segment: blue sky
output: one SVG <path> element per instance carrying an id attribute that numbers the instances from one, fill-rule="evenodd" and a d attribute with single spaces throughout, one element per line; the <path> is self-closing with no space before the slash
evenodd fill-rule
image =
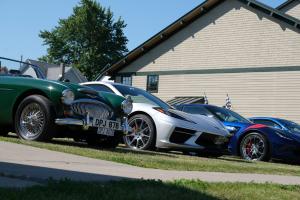
<path id="1" fill-rule="evenodd" d="M 0 0 L 0 21 L 1 23 L 0 28 L 1 32 L 0 36 L 0 57 L 7 57 L 16 59 L 20 59 L 22 54 L 24 59 L 30 58 L 35 59 L 46 54 L 46 46 L 43 46 L 43 42 L 38 36 L 40 30 L 50 30 L 57 25 L 58 19 L 62 18 L 66 18 L 72 13 L 72 9 L 80 0 Z M 121 16 L 127 24 L 125 35 L 129 38 L 128 48 L 130 50 L 137 46 L 171 23 L 190 10 L 202 2 L 204 0 L 115 0 L 96 0 L 105 7 L 110 7 L 116 17 Z M 274 7 L 284 2 L 284 0 L 261 0 L 261 2 Z"/>

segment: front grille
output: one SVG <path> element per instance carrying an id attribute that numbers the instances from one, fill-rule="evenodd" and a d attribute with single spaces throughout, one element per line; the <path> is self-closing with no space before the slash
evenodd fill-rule
<path id="1" fill-rule="evenodd" d="M 112 112 L 110 108 L 105 104 L 101 102 L 93 100 L 85 99 L 81 99 L 83 100 L 77 100 L 72 103 L 71 108 L 74 114 L 81 116 L 86 116 L 87 114 L 88 113 L 90 117 L 94 118 L 109 119 L 112 117 Z"/>
<path id="2" fill-rule="evenodd" d="M 195 143 L 202 146 L 207 147 L 216 145 L 215 144 L 216 139 L 219 137 L 219 136 L 208 133 L 202 133 L 197 139 Z"/>
<path id="3" fill-rule="evenodd" d="M 179 144 L 183 144 L 184 143 L 193 136 L 196 132 L 196 131 L 188 129 L 180 128 L 176 127 L 178 128 L 175 128 L 169 140 L 170 140 L 170 142 Z"/>

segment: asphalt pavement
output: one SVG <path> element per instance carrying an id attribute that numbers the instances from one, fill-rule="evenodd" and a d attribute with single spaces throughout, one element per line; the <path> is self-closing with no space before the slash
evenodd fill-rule
<path id="1" fill-rule="evenodd" d="M 179 179 L 197 179 L 209 182 L 246 182 L 263 183 L 267 182 L 290 185 L 300 185 L 300 177 L 294 176 L 269 175 L 257 174 L 228 173 L 214 172 L 184 171 L 149 169 L 107 161 L 100 160 L 74 155 L 58 152 L 23 145 L 5 142 L 0 142 L 0 187 L 20 187 L 29 186 L 46 183 L 49 178 L 57 180 L 64 179 L 68 179 L 76 181 L 106 181 L 126 179 L 153 179 L 165 181 Z"/>

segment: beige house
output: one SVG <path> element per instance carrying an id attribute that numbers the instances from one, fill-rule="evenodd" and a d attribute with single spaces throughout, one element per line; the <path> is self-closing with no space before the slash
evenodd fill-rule
<path id="1" fill-rule="evenodd" d="M 247 117 L 254 116 L 271 116 L 285 118 L 300 122 L 300 7 L 299 0 L 290 1 L 280 7 L 275 9 L 253 0 L 208 0 L 203 3 L 129 53 L 121 60 L 113 65 L 107 72 L 117 82 L 128 84 L 145 89 L 166 101 L 178 96 L 202 96 L 205 92 L 210 103 L 221 106 L 225 104 L 226 94 L 230 96 L 232 104 L 234 110 Z"/>

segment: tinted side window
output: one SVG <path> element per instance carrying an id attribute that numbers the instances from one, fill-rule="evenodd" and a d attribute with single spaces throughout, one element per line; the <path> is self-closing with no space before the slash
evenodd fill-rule
<path id="1" fill-rule="evenodd" d="M 256 120 L 252 120 L 253 122 L 257 124 L 261 124 L 271 127 L 279 129 L 281 128 L 280 125 L 272 121 L 268 120 L 254 119 Z"/>
<path id="2" fill-rule="evenodd" d="M 212 114 L 205 108 L 200 106 L 184 106 L 183 109 L 183 111 L 188 113 L 195 114 L 205 115 L 207 116 Z"/>
<path id="3" fill-rule="evenodd" d="M 97 85 L 99 84 L 95 85 L 97 84 L 93 85 L 87 85 L 90 87 L 98 91 L 106 92 L 113 93 L 114 93 L 111 89 L 106 86 L 102 85 Z"/>

